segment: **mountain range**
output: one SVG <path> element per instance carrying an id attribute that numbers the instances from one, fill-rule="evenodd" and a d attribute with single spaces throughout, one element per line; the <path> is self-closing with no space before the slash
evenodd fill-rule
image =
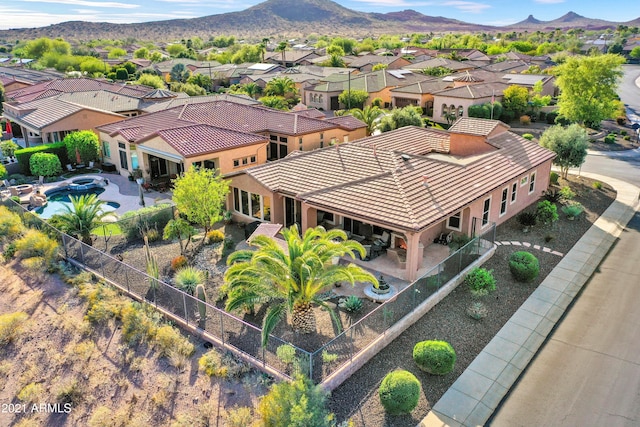
<path id="1" fill-rule="evenodd" d="M 131 24 L 120 24 L 71 21 L 45 27 L 7 30 L 0 31 L 0 40 L 34 39 L 40 37 L 62 37 L 68 40 L 80 40 L 120 38 L 132 38 L 140 40 L 164 41 L 198 36 L 204 39 L 217 35 L 228 35 L 255 40 L 265 37 L 277 38 L 303 37 L 312 33 L 331 36 L 339 35 L 353 37 L 377 36 L 383 34 L 396 34 L 454 32 L 546 31 L 557 29 L 582 28 L 586 30 L 598 30 L 615 27 L 620 24 L 631 26 L 640 26 L 640 17 L 632 21 L 618 23 L 584 17 L 571 12 L 553 21 L 539 21 L 531 15 L 525 20 L 505 27 L 497 27 L 473 24 L 450 18 L 428 16 L 413 10 L 384 13 L 368 13 L 351 10 L 329 0 L 268 0 L 245 10 L 190 19 L 178 19 Z"/>

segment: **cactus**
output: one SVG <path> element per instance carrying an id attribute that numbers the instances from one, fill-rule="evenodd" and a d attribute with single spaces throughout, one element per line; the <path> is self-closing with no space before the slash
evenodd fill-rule
<path id="1" fill-rule="evenodd" d="M 149 243 L 147 236 L 145 234 L 144 239 L 144 243 L 147 274 L 150 276 L 149 281 L 151 289 L 155 290 L 157 288 L 159 276 L 159 270 L 158 263 L 156 255 L 152 254 L 150 250 Z"/>
<path id="2" fill-rule="evenodd" d="M 197 297 L 200 301 L 198 303 L 198 308 L 200 316 L 200 320 L 205 320 L 206 316 L 206 303 L 205 305 L 206 299 L 205 289 L 202 284 L 198 284 L 195 289 L 195 293 Z"/>

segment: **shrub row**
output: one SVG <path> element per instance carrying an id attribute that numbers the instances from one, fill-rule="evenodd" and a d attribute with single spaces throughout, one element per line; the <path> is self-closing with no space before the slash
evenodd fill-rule
<path id="1" fill-rule="evenodd" d="M 41 145 L 42 146 L 32 147 L 16 150 L 14 154 L 18 162 L 22 174 L 29 175 L 31 174 L 30 163 L 31 156 L 37 153 L 50 153 L 57 156 L 61 164 L 65 164 L 69 163 L 66 146 L 62 141 L 58 143 Z"/>

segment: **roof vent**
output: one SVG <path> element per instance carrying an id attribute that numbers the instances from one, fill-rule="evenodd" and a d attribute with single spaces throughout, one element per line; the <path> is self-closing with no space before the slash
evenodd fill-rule
<path id="1" fill-rule="evenodd" d="M 407 154 L 402 154 L 401 156 L 402 160 L 406 162 L 407 161 L 411 159 L 411 158 L 412 157 Z"/>

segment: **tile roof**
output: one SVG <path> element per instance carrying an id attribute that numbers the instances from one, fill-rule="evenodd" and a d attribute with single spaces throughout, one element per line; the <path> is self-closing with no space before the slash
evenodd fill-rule
<path id="1" fill-rule="evenodd" d="M 193 125 L 179 128 L 161 130 L 154 134 L 148 136 L 145 140 L 150 138 L 157 135 L 164 140 L 179 153 L 186 158 L 229 149 L 242 146 L 269 142 L 266 137 L 259 135 L 234 131 L 226 129 L 217 128 L 206 125 Z M 144 140 L 139 140 L 142 144 Z"/>
<path id="2" fill-rule="evenodd" d="M 74 92 L 59 94 L 51 98 L 62 101 L 69 102 L 107 111 L 117 112 L 134 111 L 140 108 L 142 103 L 141 99 L 135 97 L 118 94 L 103 90 Z"/>
<path id="3" fill-rule="evenodd" d="M 313 91 L 330 92 L 341 91 L 345 90 L 350 86 L 352 90 L 363 90 L 372 93 L 379 92 L 388 87 L 394 87 L 403 86 L 426 80 L 432 79 L 432 77 L 411 72 L 405 73 L 397 73 L 401 70 L 388 70 L 384 69 L 367 73 L 352 75 L 350 81 L 347 74 L 343 75 L 341 79 L 319 84 L 312 89 Z"/>
<path id="4" fill-rule="evenodd" d="M 392 94 L 393 93 L 430 94 L 447 88 L 453 84 L 438 78 L 431 78 L 433 79 L 421 81 L 416 83 L 391 89 Z"/>
<path id="5" fill-rule="evenodd" d="M 480 99 L 490 97 L 494 95 L 501 96 L 503 91 L 509 87 L 509 85 L 504 83 L 495 82 L 491 83 L 483 83 L 466 85 L 454 88 L 450 88 L 435 92 L 434 95 L 438 96 L 455 98 L 470 99 Z"/>
<path id="6" fill-rule="evenodd" d="M 452 133 L 466 134 L 480 136 L 488 136 L 499 126 L 504 126 L 508 128 L 508 125 L 498 121 L 464 117 L 458 120 L 450 127 L 449 131 Z"/>
<path id="7" fill-rule="evenodd" d="M 226 101 L 248 105 L 261 105 L 261 103 L 248 96 L 239 94 L 221 94 L 217 95 L 193 96 L 178 97 L 164 102 L 154 103 L 144 108 L 144 112 L 151 113 L 189 104 L 206 103 L 214 101 Z"/>
<path id="8" fill-rule="evenodd" d="M 0 67 L 0 78 L 3 82 L 7 82 L 15 80 L 27 83 L 32 85 L 38 83 L 63 77 L 64 75 L 55 71 L 41 70 L 43 71 L 27 69 L 19 67 Z"/>
<path id="9" fill-rule="evenodd" d="M 427 68 L 444 67 L 453 70 L 462 70 L 472 68 L 476 68 L 473 66 L 466 62 L 467 61 L 462 62 L 440 57 L 437 57 L 432 59 L 420 62 L 407 65 L 401 68 L 412 70 L 419 70 Z"/>
<path id="10" fill-rule="evenodd" d="M 154 135 L 159 134 L 172 146 L 184 155 L 190 156 L 224 149 L 224 143 L 229 148 L 232 143 L 224 141 L 235 139 L 233 146 L 241 145 L 263 141 L 266 132 L 290 135 L 300 135 L 332 129 L 337 127 L 349 130 L 366 127 L 367 125 L 352 117 L 348 116 L 335 121 L 307 117 L 302 114 L 296 114 L 260 107 L 240 104 L 222 100 L 212 101 L 208 102 L 185 104 L 98 127 L 98 130 L 114 136 L 119 134 L 128 141 L 142 143 Z M 198 137 L 196 133 L 185 136 L 186 128 L 198 130 L 205 138 Z M 192 150 L 183 145 L 185 140 L 204 142 L 194 145 Z"/>
<path id="11" fill-rule="evenodd" d="M 36 99 L 58 95 L 64 93 L 94 91 L 103 90 L 127 96 L 138 97 L 142 97 L 153 89 L 149 87 L 138 85 L 131 85 L 119 84 L 87 78 L 64 78 L 47 81 L 28 87 L 20 89 L 7 93 L 7 99 L 13 102 L 27 102 Z"/>
<path id="12" fill-rule="evenodd" d="M 433 143 L 423 143 L 422 138 L 431 138 L 435 141 L 447 138 L 447 133 L 423 128 L 402 128 L 383 135 L 363 139 L 359 141 L 292 155 L 278 161 L 250 168 L 244 171 L 270 190 L 293 196 L 313 206 L 394 228 L 419 231 L 436 224 L 470 203 L 534 167 L 552 159 L 554 153 L 507 130 L 487 141 L 497 149 L 465 164 L 441 160 L 442 155 L 415 154 Z"/>

